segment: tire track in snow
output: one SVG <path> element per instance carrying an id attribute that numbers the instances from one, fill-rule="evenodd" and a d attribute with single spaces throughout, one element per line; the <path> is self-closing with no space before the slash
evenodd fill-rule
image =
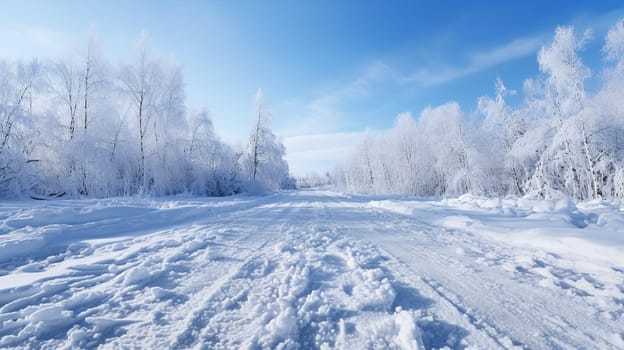
<path id="1" fill-rule="evenodd" d="M 102 347 L 195 348 L 314 348 L 323 346 L 334 348 L 461 348 L 469 346 L 480 348 L 560 348 L 617 347 L 617 318 L 601 320 L 600 307 L 588 302 L 583 286 L 572 282 L 586 280 L 597 288 L 608 285 L 590 275 L 582 276 L 557 258 L 539 254 L 532 257 L 526 271 L 509 269 L 504 264 L 515 261 L 519 250 L 460 231 L 450 231 L 407 216 L 371 208 L 366 199 L 334 196 L 330 193 L 300 191 L 259 198 L 217 212 L 208 207 L 172 221 L 166 229 L 112 242 L 86 243 L 67 248 L 65 255 L 44 263 L 45 257 L 24 268 L 37 272 L 37 265 L 46 270 L 67 262 L 69 270 L 38 281 L 31 286 L 0 295 L 0 346 L 23 348 Z M 571 293 L 541 286 L 539 271 L 552 274 L 553 281 L 569 283 Z"/>
<path id="2" fill-rule="evenodd" d="M 267 348 L 294 347 L 313 348 L 321 346 L 355 348 L 378 347 L 417 346 L 419 339 L 413 328 L 413 311 L 403 311 L 396 313 L 393 309 L 396 293 L 384 272 L 377 267 L 379 259 L 370 249 L 344 239 L 335 227 L 319 224 L 320 218 L 327 219 L 331 216 L 327 205 L 311 202 L 291 210 L 289 216 L 296 225 L 282 228 L 281 242 L 269 245 L 245 263 L 238 273 L 222 285 L 207 304 L 206 312 L 202 312 L 202 323 L 193 330 L 203 329 L 201 335 L 191 337 L 194 341 L 178 345 L 188 346 L 194 345 L 206 348 Z M 292 204 L 285 198 L 282 207 L 287 208 Z M 399 329 L 402 335 L 397 339 Z"/>
<path id="3" fill-rule="evenodd" d="M 265 198 L 244 204 L 241 211 L 230 210 L 216 219 L 206 219 L 211 225 L 198 225 L 194 220 L 191 226 L 180 225 L 176 228 L 109 244 L 101 244 L 93 249 L 85 245 L 84 254 L 79 260 L 70 255 L 57 264 L 77 262 L 85 259 L 85 269 L 76 269 L 81 265 L 71 265 L 67 272 L 45 278 L 29 286 L 15 290 L 2 296 L 12 298 L 4 301 L 0 313 L 0 321 L 9 319 L 0 330 L 0 344 L 7 346 L 21 344 L 30 334 L 29 324 L 37 323 L 44 329 L 55 326 L 56 332 L 64 332 L 49 321 L 37 322 L 31 317 L 39 310 L 47 310 L 66 298 L 67 302 L 60 303 L 66 315 L 67 330 L 72 326 L 78 326 L 82 339 L 100 339 L 97 343 L 80 341 L 76 343 L 91 347 L 107 339 L 101 336 L 103 331 L 100 320 L 93 319 L 91 324 L 88 318 L 96 315 L 114 320 L 143 313 L 141 307 L 155 305 L 139 301 L 146 298 L 159 299 L 176 298 L 182 302 L 187 297 L 174 291 L 179 285 L 163 288 L 156 286 L 168 277 L 163 275 L 174 271 L 159 266 L 169 264 L 171 269 L 179 259 L 196 267 L 202 264 L 191 261 L 206 258 L 200 253 L 212 244 L 209 238 L 214 227 L 229 226 L 252 213 L 262 215 L 263 211 L 257 208 L 267 203 Z M 244 246 L 253 243 L 247 251 L 251 252 L 255 241 L 248 238 L 255 233 L 251 229 L 245 237 L 236 236 L 225 238 L 232 240 L 230 244 L 244 250 Z M 49 343 L 58 343 L 59 340 L 42 333 L 24 345 L 36 347 Z M 113 313 L 101 304 L 117 304 Z M 179 279 L 184 282 L 184 274 L 175 274 L 168 279 Z M 95 269 L 98 263 L 103 263 L 102 268 Z M 208 207 L 207 215 L 212 213 Z M 181 255 L 173 261 L 168 260 Z"/>
<path id="4" fill-rule="evenodd" d="M 540 287 L 525 280 L 510 278 L 509 274 L 494 267 L 478 265 L 468 259 L 463 250 L 458 255 L 455 248 L 473 245 L 483 248 L 488 243 L 462 231 L 450 231 L 402 215 L 375 210 L 382 219 L 369 221 L 376 224 L 369 228 L 369 237 L 404 265 L 420 275 L 426 284 L 473 324 L 477 330 L 482 329 L 503 348 L 517 346 L 534 348 L 551 347 L 589 347 L 616 348 L 618 326 L 607 319 L 597 319 L 592 307 L 583 300 Z M 544 313 L 551 315 L 544 318 Z"/>
<path id="5" fill-rule="evenodd" d="M 205 226 L 201 226 L 203 231 L 222 238 L 214 241 L 207 246 L 212 250 L 198 256 L 191 261 L 185 261 L 183 264 L 194 267 L 188 273 L 177 280 L 177 289 L 187 296 L 187 301 L 174 307 L 168 307 L 159 312 L 163 325 L 144 324 L 131 332 L 111 342 L 112 346 L 122 346 L 127 343 L 137 343 L 136 337 L 147 328 L 156 328 L 150 334 L 163 334 L 155 339 L 148 339 L 146 343 L 154 347 L 171 347 L 173 343 L 179 348 L 185 348 L 195 343 L 198 335 L 210 316 L 211 302 L 221 290 L 244 265 L 260 249 L 277 237 L 266 236 L 260 233 L 270 227 L 284 225 L 283 220 L 274 216 L 272 207 L 263 207 L 267 202 L 263 202 L 251 209 L 236 212 L 212 221 Z M 182 330 L 178 329 L 180 324 L 184 325 Z M 247 224 L 241 226 L 242 221 Z M 255 220 L 256 224 L 250 224 Z"/>
<path id="6" fill-rule="evenodd" d="M 241 264 L 231 270 L 226 274 L 219 278 L 196 295 L 196 298 L 202 299 L 203 307 L 192 310 L 188 318 L 183 321 L 185 325 L 182 331 L 172 337 L 172 348 L 186 348 L 190 347 L 196 343 L 198 338 L 212 317 L 218 313 L 220 305 L 218 300 L 224 292 L 224 287 L 231 282 L 234 277 L 244 271 L 247 264 L 252 261 L 256 257 L 250 257 Z"/>

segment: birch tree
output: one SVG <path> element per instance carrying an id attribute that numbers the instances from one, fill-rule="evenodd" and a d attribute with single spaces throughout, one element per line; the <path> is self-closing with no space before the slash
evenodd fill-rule
<path id="1" fill-rule="evenodd" d="M 149 125 L 154 113 L 155 106 L 154 101 L 156 93 L 156 82 L 158 81 L 160 73 L 156 64 L 150 60 L 149 53 L 149 46 L 147 34 L 143 32 L 137 46 L 137 52 L 134 65 L 126 66 L 122 71 L 120 79 L 125 89 L 130 97 L 132 106 L 136 117 L 139 146 L 139 157 L 138 182 L 141 188 L 146 189 L 148 184 L 146 180 L 146 138 Z"/>
<path id="2" fill-rule="evenodd" d="M 262 90 L 258 89 L 255 100 L 255 117 L 252 129 L 249 138 L 247 162 L 247 167 L 249 171 L 251 183 L 251 187 L 257 190 L 275 190 L 283 187 L 289 178 L 288 171 L 288 165 L 284 159 L 285 152 L 285 148 L 269 128 L 270 124 L 270 113 L 266 110 Z"/>

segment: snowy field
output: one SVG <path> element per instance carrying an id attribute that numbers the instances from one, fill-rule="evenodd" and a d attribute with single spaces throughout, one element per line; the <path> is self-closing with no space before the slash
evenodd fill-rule
<path id="1" fill-rule="evenodd" d="M 348 196 L 327 191 L 313 190 L 280 193 L 264 197 L 127 199 L 3 202 L 0 207 L 0 348 L 229 348 L 344 348 L 348 349 L 385 348 L 532 348 L 624 348 L 624 216 L 619 207 L 606 202 L 535 201 L 523 199 L 483 199 L 466 196 L 451 200 L 431 201 L 410 198 Z"/>

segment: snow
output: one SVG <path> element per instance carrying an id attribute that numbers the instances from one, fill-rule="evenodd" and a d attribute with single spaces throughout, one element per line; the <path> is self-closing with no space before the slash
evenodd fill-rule
<path id="1" fill-rule="evenodd" d="M 149 200 L 139 198 L 6 202 L 0 203 L 0 348 L 312 348 L 378 349 L 624 348 L 624 214 L 618 204 L 602 201 L 577 203 L 566 200 L 539 200 L 524 198 L 485 198 L 467 195 L 456 198 L 429 200 L 401 197 L 350 196 L 325 190 L 288 191 L 262 197 L 238 196 L 224 198 L 172 197 Z"/>

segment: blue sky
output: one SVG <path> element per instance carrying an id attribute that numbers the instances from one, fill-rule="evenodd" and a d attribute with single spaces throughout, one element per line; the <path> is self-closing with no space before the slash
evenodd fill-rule
<path id="1" fill-rule="evenodd" d="M 0 27 L 0 55 L 9 58 L 38 56 L 48 58 L 60 57 L 73 47 L 83 46 L 92 25 L 107 57 L 114 62 L 130 61 L 140 31 L 148 31 L 155 54 L 174 58 L 184 66 L 188 107 L 208 109 L 221 136 L 231 143 L 245 143 L 252 116 L 252 100 L 257 88 L 262 88 L 273 115 L 273 129 L 285 140 L 293 173 L 299 174 L 331 167 L 350 147 L 365 130 L 379 130 L 391 127 L 397 114 L 410 110 L 416 116 L 424 107 L 454 100 L 466 111 L 473 109 L 479 96 L 492 93 L 495 79 L 499 75 L 511 89 L 521 90 L 523 80 L 538 73 L 536 54 L 540 47 L 549 42 L 556 25 L 575 25 L 579 30 L 592 29 L 595 36 L 584 57 L 590 66 L 599 64 L 602 39 L 608 27 L 624 16 L 624 4 L 620 1 L 360 1 L 356 0 L 274 1 L 0 1 L 3 11 Z"/>

